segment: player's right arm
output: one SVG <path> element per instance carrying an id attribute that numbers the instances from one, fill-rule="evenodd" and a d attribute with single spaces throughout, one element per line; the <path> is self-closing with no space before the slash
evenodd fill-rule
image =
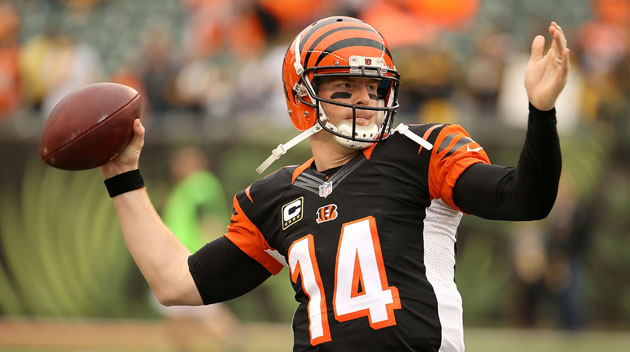
<path id="1" fill-rule="evenodd" d="M 284 257 L 272 246 L 261 230 L 273 233 L 273 226 L 266 221 L 274 222 L 269 215 L 269 209 L 273 209 L 277 201 L 276 196 L 283 193 L 278 191 L 278 187 L 286 184 L 286 180 L 278 182 L 273 177 L 260 180 L 235 195 L 233 201 L 233 209 L 227 233 L 222 237 L 207 244 L 188 258 L 188 262 L 191 273 L 204 304 L 219 302 L 231 299 L 246 293 L 258 286 L 273 274 L 278 274 L 286 264 Z M 292 174 L 284 172 L 280 177 L 278 173 L 273 175 L 281 179 Z"/>
<path id="2" fill-rule="evenodd" d="M 112 197 L 126 244 L 134 260 L 148 283 L 160 302 L 165 305 L 199 305 L 203 302 L 190 273 L 188 266 L 187 259 L 190 253 L 163 222 L 153 206 L 145 188 L 141 188 Z M 141 151 L 144 143 L 144 128 L 138 119 L 133 124 L 134 136 L 130 143 L 120 155 L 100 168 L 101 172 L 106 179 L 125 172 L 137 169 Z"/>
<path id="3" fill-rule="evenodd" d="M 160 302 L 165 305 L 199 305 L 224 301 L 241 295 L 255 288 L 272 274 L 264 267 L 225 237 L 220 238 L 207 244 L 193 255 L 188 250 L 164 223 L 153 206 L 144 187 L 112 197 L 127 247 L 146 280 Z M 145 129 L 137 119 L 134 123 L 134 136 L 128 147 L 116 158 L 99 168 L 106 179 L 125 172 L 138 169 L 138 164 L 144 141 Z M 244 216 L 233 216 L 230 234 L 236 238 L 245 237 L 252 226 Z M 264 251 L 253 256 L 254 259 L 267 258 Z M 239 241 L 247 244 L 247 239 Z M 252 246 L 244 246 L 254 251 Z"/>

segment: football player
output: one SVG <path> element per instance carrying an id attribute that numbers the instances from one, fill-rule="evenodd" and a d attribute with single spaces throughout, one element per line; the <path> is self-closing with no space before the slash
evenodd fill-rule
<path id="1" fill-rule="evenodd" d="M 139 120 L 134 122 L 134 139 L 122 154 L 101 168 L 115 205 L 129 250 L 157 297 L 165 305 L 201 305 L 228 300 L 248 292 L 287 266 L 298 304 L 293 320 L 294 351 L 464 351 L 461 297 L 454 281 L 456 229 L 464 212 L 489 219 L 530 220 L 545 218 L 555 201 L 561 165 L 554 104 L 566 82 L 570 56 L 561 27 L 553 21 L 548 28 L 554 42 L 544 55 L 544 36 L 535 36 L 524 82 L 529 100 L 529 123 L 523 148 L 516 168 L 492 165 L 482 146 L 475 142 L 461 126 L 444 124 L 394 125 L 400 77 L 385 39 L 371 25 L 350 17 L 331 17 L 317 21 L 300 32 L 287 50 L 283 64 L 283 80 L 289 116 L 301 134 L 285 144 L 280 144 L 257 170 L 261 172 L 298 142 L 309 138 L 313 157 L 298 166 L 285 167 L 257 181 L 234 196 L 231 221 L 226 234 L 191 255 L 162 222 L 150 202 L 137 167 L 145 133 Z"/>

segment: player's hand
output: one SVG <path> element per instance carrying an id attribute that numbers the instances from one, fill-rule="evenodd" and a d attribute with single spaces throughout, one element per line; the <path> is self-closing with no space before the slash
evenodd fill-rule
<path id="1" fill-rule="evenodd" d="M 125 172 L 138 169 L 139 161 L 141 152 L 144 142 L 145 129 L 139 119 L 135 119 L 133 125 L 133 136 L 130 142 L 124 150 L 120 154 L 110 161 L 98 168 L 106 179 Z"/>
<path id="2" fill-rule="evenodd" d="M 531 53 L 525 76 L 525 86 L 530 103 L 539 110 L 547 111 L 552 109 L 555 105 L 556 100 L 564 87 L 567 81 L 569 66 L 569 52 L 566 39 L 560 26 L 555 22 L 551 22 L 549 29 L 553 41 L 551 47 L 544 56 L 543 54 L 545 43 L 545 38 L 541 35 L 536 36 L 532 42 Z"/>

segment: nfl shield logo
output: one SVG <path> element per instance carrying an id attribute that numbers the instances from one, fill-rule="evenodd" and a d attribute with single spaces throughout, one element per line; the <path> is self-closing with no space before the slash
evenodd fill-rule
<path id="1" fill-rule="evenodd" d="M 333 190 L 332 183 L 330 182 L 325 182 L 325 183 L 319 186 L 319 196 L 325 198 L 330 194 L 332 193 L 332 188 Z"/>

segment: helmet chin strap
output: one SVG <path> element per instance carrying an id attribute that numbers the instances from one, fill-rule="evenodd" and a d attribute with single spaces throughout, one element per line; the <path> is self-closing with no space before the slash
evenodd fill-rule
<path id="1" fill-rule="evenodd" d="M 271 154 L 256 170 L 257 174 L 262 174 L 269 166 L 283 155 L 291 148 L 313 135 L 323 130 L 320 124 L 316 123 L 310 128 L 302 132 L 284 144 L 280 144 L 275 148 L 273 149 Z M 332 124 L 324 114 L 322 122 L 327 128 L 344 134 L 350 136 L 352 132 L 352 123 L 349 121 L 342 121 L 338 127 Z M 353 149 L 364 149 L 374 144 L 370 142 L 363 142 L 353 141 L 346 138 L 334 135 L 334 140 L 343 146 Z M 367 126 L 356 126 L 356 131 L 359 135 L 374 136 L 378 133 L 378 127 L 373 123 Z"/>
<path id="2" fill-rule="evenodd" d="M 423 138 L 412 132 L 406 124 L 402 123 L 401 123 L 393 130 L 393 134 L 397 132 L 404 135 L 405 136 L 418 144 L 423 147 L 427 150 L 431 150 L 434 146 L 429 142 Z"/>
<path id="3" fill-rule="evenodd" d="M 276 148 L 272 150 L 272 154 L 257 168 L 256 167 L 256 172 L 259 174 L 263 173 L 271 164 L 277 160 L 288 151 L 288 150 L 301 142 L 314 134 L 319 132 L 324 129 L 320 125 L 316 123 L 310 128 L 304 131 L 290 140 L 284 144 L 279 144 Z"/>

